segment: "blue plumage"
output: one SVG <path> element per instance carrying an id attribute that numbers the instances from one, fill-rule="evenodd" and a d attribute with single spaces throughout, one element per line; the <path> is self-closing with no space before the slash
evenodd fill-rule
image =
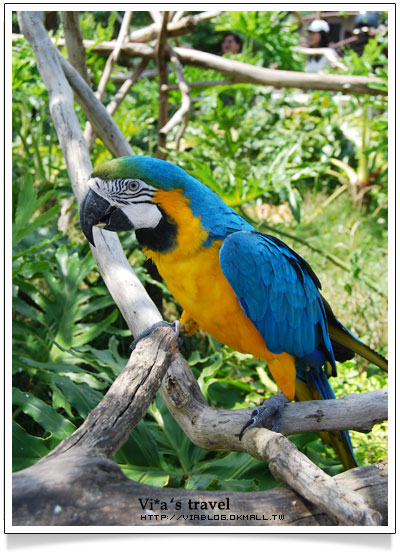
<path id="1" fill-rule="evenodd" d="M 310 367 L 321 367 L 327 360 L 335 368 L 335 360 L 331 343 L 329 338 L 327 321 L 321 297 L 315 280 L 308 272 L 303 260 L 282 242 L 270 236 L 264 235 L 253 230 L 236 232 L 226 238 L 220 250 L 220 260 L 222 271 L 233 289 L 246 313 L 263 337 L 269 351 L 278 354 L 285 352 L 293 355 Z"/>

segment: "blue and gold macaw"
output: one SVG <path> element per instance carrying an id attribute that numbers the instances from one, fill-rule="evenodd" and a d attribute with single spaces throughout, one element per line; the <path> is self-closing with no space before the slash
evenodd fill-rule
<path id="1" fill-rule="evenodd" d="M 83 231 L 90 242 L 94 245 L 92 227 L 100 226 L 113 231 L 135 230 L 137 239 L 147 256 L 153 260 L 173 295 L 183 308 L 180 324 L 183 333 L 192 334 L 199 326 L 220 341 L 236 350 L 266 361 L 271 373 L 284 396 L 284 401 L 335 398 L 327 376 L 336 375 L 336 361 L 350 360 L 356 352 L 383 369 L 387 370 L 387 361 L 352 335 L 335 317 L 331 308 L 320 292 L 320 282 L 308 263 L 278 238 L 258 232 L 213 192 L 178 166 L 165 161 L 143 156 L 125 156 L 101 164 L 94 169 L 88 183 L 89 189 L 80 207 L 80 219 Z M 338 453 L 345 468 L 355 467 L 356 463 L 348 432 L 342 431 L 321 434 Z M 255 410 L 248 425 L 261 425 L 269 413 L 268 405 Z"/>

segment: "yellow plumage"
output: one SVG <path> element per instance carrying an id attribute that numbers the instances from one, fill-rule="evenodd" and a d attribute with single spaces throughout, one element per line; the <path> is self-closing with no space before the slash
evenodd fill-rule
<path id="1" fill-rule="evenodd" d="M 219 260 L 219 252 L 222 242 L 216 240 L 208 249 L 202 246 L 208 235 L 201 225 L 200 218 L 194 217 L 187 200 L 179 189 L 171 191 L 157 191 L 155 201 L 176 224 L 178 229 L 175 248 L 164 254 L 147 249 L 144 250 L 147 256 L 152 258 L 174 297 L 184 309 L 182 324 L 186 323 L 191 319 L 216 339 L 240 352 L 251 354 L 255 357 L 266 361 L 275 380 L 282 391 L 289 399 L 293 399 L 295 394 L 295 371 L 294 356 L 284 353 L 277 355 L 268 351 L 263 338 L 251 321 L 244 313 L 237 300 L 236 295 L 222 272 Z"/>

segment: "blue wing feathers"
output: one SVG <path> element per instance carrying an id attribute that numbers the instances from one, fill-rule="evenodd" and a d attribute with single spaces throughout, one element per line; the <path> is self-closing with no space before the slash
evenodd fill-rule
<path id="1" fill-rule="evenodd" d="M 265 340 L 266 346 L 271 352 L 279 354 L 285 352 L 291 354 L 307 363 L 307 356 L 310 365 L 328 359 L 335 366 L 333 352 L 327 328 L 326 317 L 321 297 L 318 290 L 320 283 L 307 262 L 282 242 L 271 236 L 261 234 L 253 230 L 242 230 L 229 235 L 223 242 L 220 252 L 220 260 L 222 271 L 230 284 L 247 316 L 251 319 Z"/>

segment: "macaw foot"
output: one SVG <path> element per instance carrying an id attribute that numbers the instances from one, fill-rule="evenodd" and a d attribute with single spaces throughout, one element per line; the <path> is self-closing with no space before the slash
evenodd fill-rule
<path id="1" fill-rule="evenodd" d="M 160 321 L 151 326 L 147 328 L 131 343 L 130 348 L 133 351 L 136 347 L 139 341 L 148 336 L 151 332 L 160 327 L 170 327 L 174 329 L 178 336 L 178 345 L 180 340 L 179 338 L 180 330 L 179 320 L 175 320 L 172 324 L 166 321 Z"/>
<path id="2" fill-rule="evenodd" d="M 263 405 L 254 409 L 249 420 L 243 427 L 241 431 L 237 436 L 240 441 L 246 429 L 253 427 L 265 427 L 268 421 L 272 418 L 272 430 L 278 432 L 279 432 L 284 408 L 286 404 L 290 402 L 288 398 L 281 392 L 263 401 Z"/>

